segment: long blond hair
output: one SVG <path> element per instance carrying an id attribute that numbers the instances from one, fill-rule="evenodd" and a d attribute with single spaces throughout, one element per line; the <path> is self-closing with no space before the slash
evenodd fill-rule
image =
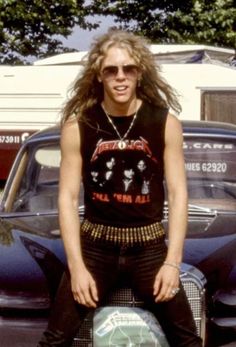
<path id="1" fill-rule="evenodd" d="M 160 74 L 161 70 L 149 48 L 147 40 L 139 36 L 129 32 L 118 30 L 109 30 L 107 33 L 94 40 L 91 49 L 86 58 L 84 67 L 82 73 L 75 82 L 72 88 L 72 95 L 66 104 L 63 110 L 62 125 L 70 116 L 82 117 L 91 108 L 96 104 L 102 102 L 104 94 L 103 89 L 103 85 L 98 80 L 98 76 L 102 62 L 108 50 L 112 47 L 118 47 L 126 49 L 135 61 L 141 72 L 141 79 L 137 89 L 137 97 L 141 99 L 154 104 L 154 105 L 172 109 L 178 113 L 182 110 L 178 100 L 177 95 L 175 91 L 164 79 Z"/>

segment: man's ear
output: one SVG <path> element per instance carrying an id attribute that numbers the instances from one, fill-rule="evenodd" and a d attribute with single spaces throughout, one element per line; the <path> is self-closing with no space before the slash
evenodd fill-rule
<path id="1" fill-rule="evenodd" d="M 100 84 L 102 81 L 102 79 L 99 73 L 97 76 L 97 79 Z"/>

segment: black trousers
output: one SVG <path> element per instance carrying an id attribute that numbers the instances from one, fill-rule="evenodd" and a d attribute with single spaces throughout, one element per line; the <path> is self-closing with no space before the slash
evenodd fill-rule
<path id="1" fill-rule="evenodd" d="M 164 242 L 158 244 L 141 247 L 136 247 L 127 249 L 123 247 L 103 245 L 82 239 L 83 258 L 88 269 L 91 273 L 97 284 L 100 305 L 108 292 L 122 280 L 125 280 L 145 303 L 145 307 L 155 315 L 163 330 L 171 347 L 202 347 L 202 342 L 196 332 L 195 324 L 189 304 L 182 286 L 181 289 L 174 298 L 167 302 L 155 303 L 153 295 L 153 286 L 155 277 L 166 256 L 167 248 Z M 77 304 L 74 300 L 71 290 L 69 273 L 66 271 L 63 276 L 58 291 L 57 295 L 51 310 L 48 326 L 37 347 L 56 346 L 71 346 L 73 339 L 77 332 L 80 325 L 87 314 L 89 309 L 84 306 Z"/>

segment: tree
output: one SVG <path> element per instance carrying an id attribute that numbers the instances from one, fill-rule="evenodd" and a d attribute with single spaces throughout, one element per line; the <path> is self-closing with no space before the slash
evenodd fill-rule
<path id="1" fill-rule="evenodd" d="M 120 28 L 125 28 L 145 36 L 150 39 L 153 43 L 165 43 L 206 44 L 218 46 L 235 47 L 236 43 L 236 0 L 188 0 L 170 1 L 164 0 L 160 1 L 154 0 L 131 0 L 127 1 L 121 0 L 100 0 L 94 1 L 92 9 L 94 14 L 113 15 Z"/>
<path id="2" fill-rule="evenodd" d="M 39 58 L 72 50 L 63 46 L 59 36 L 68 37 L 72 32 L 72 30 L 76 24 L 85 29 L 95 27 L 97 25 L 85 22 L 86 16 L 90 14 L 90 10 L 89 6 L 85 6 L 85 1 L 67 0 L 1 0 L 0 5 L 0 63 L 6 63 L 17 64 L 22 62 L 27 63 L 27 56 L 34 56 Z"/>

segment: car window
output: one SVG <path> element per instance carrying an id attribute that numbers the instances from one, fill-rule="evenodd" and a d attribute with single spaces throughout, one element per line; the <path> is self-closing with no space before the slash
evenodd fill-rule
<path id="1" fill-rule="evenodd" d="M 37 182 L 38 186 L 49 185 L 58 185 L 59 177 L 59 171 L 61 156 L 60 150 L 58 146 L 57 147 L 51 146 L 39 148 L 35 151 L 34 156 L 35 162 L 36 162 L 39 169 Z"/>
<path id="2" fill-rule="evenodd" d="M 235 209 L 236 200 L 236 150 L 235 141 L 224 139 L 199 138 L 197 139 L 190 138 L 185 140 L 184 144 L 185 160 L 185 165 L 187 174 L 189 198 L 190 202 L 208 207 L 231 209 Z"/>
<path id="3" fill-rule="evenodd" d="M 59 174 L 59 171 L 61 156 L 59 144 L 45 144 L 30 148 L 28 158 L 28 164 L 23 176 L 12 210 L 16 212 L 36 212 L 57 210 Z M 80 199 L 79 200 L 81 206 L 83 203 L 83 190 L 81 189 Z"/>
<path id="4" fill-rule="evenodd" d="M 58 144 L 46 144 L 44 145 L 30 146 L 28 149 L 28 162 L 24 173 L 23 174 L 20 186 L 12 209 L 16 212 L 26 212 L 49 211 L 57 209 L 58 185 L 59 177 L 60 155 L 60 149 Z"/>

